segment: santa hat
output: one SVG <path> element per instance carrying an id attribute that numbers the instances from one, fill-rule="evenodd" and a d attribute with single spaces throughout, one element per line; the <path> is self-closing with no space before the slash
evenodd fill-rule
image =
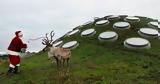
<path id="1" fill-rule="evenodd" d="M 21 31 L 16 31 L 15 34 L 17 37 L 18 35 Z"/>

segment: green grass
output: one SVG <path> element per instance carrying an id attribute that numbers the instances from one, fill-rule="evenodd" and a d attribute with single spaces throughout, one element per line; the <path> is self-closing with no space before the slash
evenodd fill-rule
<path id="1" fill-rule="evenodd" d="M 140 19 L 144 21 L 141 21 L 139 25 L 138 23 L 132 24 L 132 27 L 137 28 L 124 31 L 119 31 L 112 29 L 112 24 L 117 21 L 113 21 L 108 25 L 101 28 L 95 27 L 97 34 L 92 37 L 90 37 L 84 38 L 80 37 L 80 33 L 76 35 L 70 36 L 72 37 L 67 37 L 63 39 L 65 42 L 73 40 L 77 40 L 80 44 L 80 46 L 73 50 L 72 51 L 72 56 L 70 60 L 70 65 L 68 68 L 66 67 L 60 70 L 56 69 L 56 64 L 52 64 L 51 62 L 47 60 L 47 53 L 45 52 L 41 52 L 31 57 L 22 60 L 21 67 L 22 72 L 20 74 L 9 77 L 8 76 L 0 77 L 0 84 L 159 84 L 160 82 L 160 49 L 159 40 L 155 39 L 149 39 L 150 43 L 151 41 L 152 48 L 148 50 L 129 50 L 123 47 L 123 41 L 127 38 L 135 36 L 139 36 L 136 31 L 139 27 L 140 28 L 148 25 L 146 25 L 151 19 L 147 20 L 143 18 Z M 99 34 L 100 33 L 107 30 L 112 30 L 117 32 L 119 36 L 119 37 L 118 41 L 112 43 L 106 42 L 103 43 L 99 42 L 97 38 Z M 2 62 L 4 63 L 0 65 L 0 72 L 6 72 L 8 67 L 8 62 Z M 94 27 L 94 23 L 89 25 L 85 25 L 81 30 L 83 30 Z"/>

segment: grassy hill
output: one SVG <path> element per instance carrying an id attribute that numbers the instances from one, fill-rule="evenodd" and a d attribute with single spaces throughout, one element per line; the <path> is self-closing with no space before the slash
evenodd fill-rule
<path id="1" fill-rule="evenodd" d="M 137 50 L 133 50 L 125 48 L 123 45 L 124 40 L 130 37 L 134 37 L 136 36 L 141 37 L 137 34 L 137 30 L 142 27 L 148 27 L 148 22 L 153 21 L 152 19 L 144 17 L 138 17 L 142 20 L 141 21 L 137 23 L 131 23 L 131 28 L 127 30 L 117 30 L 112 28 L 113 24 L 118 21 L 123 21 L 124 16 L 123 18 L 122 16 L 120 20 L 116 20 L 110 21 L 109 25 L 101 27 L 96 27 L 94 22 L 86 25 L 81 26 L 80 31 L 81 29 L 81 32 L 72 36 L 59 39 L 60 40 L 64 40 L 62 41 L 66 42 L 74 40 L 78 41 L 80 45 L 76 48 L 77 49 L 72 50 L 72 56 L 70 60 L 70 65 L 68 68 L 66 67 L 60 70 L 57 69 L 55 63 L 53 64 L 49 61 L 47 59 L 47 52 L 41 52 L 32 56 L 33 57 L 26 58 L 22 60 L 21 67 L 21 73 L 17 75 L 11 76 L 13 77 L 4 76 L 0 76 L 0 84 L 160 84 L 160 43 L 159 45 L 160 40 L 156 39 L 148 39 L 151 43 L 152 48 L 147 50 L 145 49 Z M 107 30 L 112 30 L 117 32 L 119 36 L 118 40 L 115 42 L 109 43 L 111 42 L 100 42 L 97 38 L 100 33 L 105 31 Z M 81 38 L 80 33 L 84 30 L 89 28 L 93 28 L 97 31 L 95 35 L 91 37 L 82 37 Z M 0 66 L 0 73 L 5 72 L 7 71 L 8 67 L 8 62 L 3 62 Z"/>

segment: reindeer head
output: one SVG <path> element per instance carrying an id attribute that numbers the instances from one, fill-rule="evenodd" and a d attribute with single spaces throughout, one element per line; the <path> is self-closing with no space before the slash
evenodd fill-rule
<path id="1" fill-rule="evenodd" d="M 48 51 L 50 46 L 51 48 L 54 42 L 53 39 L 54 33 L 55 35 L 54 31 L 51 31 L 50 34 L 50 38 L 48 37 L 48 33 L 46 33 L 45 38 L 42 39 L 42 44 L 46 46 L 43 50 L 44 51 Z"/>

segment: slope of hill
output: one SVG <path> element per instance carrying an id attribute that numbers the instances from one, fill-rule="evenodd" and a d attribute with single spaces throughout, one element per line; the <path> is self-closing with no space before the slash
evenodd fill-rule
<path id="1" fill-rule="evenodd" d="M 77 48 L 72 50 L 72 56 L 70 60 L 70 65 L 68 68 L 66 67 L 62 69 L 58 70 L 55 63 L 53 64 L 49 61 L 47 59 L 47 53 L 45 52 L 41 52 L 32 56 L 33 57 L 26 58 L 22 60 L 21 69 L 21 73 L 17 75 L 11 76 L 13 77 L 4 76 L 0 76 L 0 84 L 159 84 L 160 82 L 160 46 L 159 42 L 160 40 L 156 39 L 148 39 L 151 43 L 151 48 L 149 49 L 129 49 L 124 47 L 123 44 L 124 40 L 131 37 L 140 37 L 137 32 L 140 28 L 144 27 L 148 27 L 148 22 L 153 21 L 155 20 L 149 18 L 143 17 L 139 17 L 141 22 L 131 23 L 131 28 L 127 30 L 117 30 L 113 28 L 113 24 L 116 22 L 120 21 L 124 21 L 124 16 L 121 16 L 121 19 L 115 20 L 109 20 L 110 23 L 108 25 L 99 27 L 95 26 L 95 22 L 91 23 L 78 27 L 80 30 L 80 32 L 71 36 L 66 36 L 62 38 L 58 39 L 64 41 L 64 44 L 65 43 L 69 41 L 75 40 L 80 44 Z M 114 42 L 100 42 L 98 39 L 98 35 L 102 32 L 107 31 L 105 30 L 110 30 L 114 31 L 118 33 L 118 40 Z M 96 34 L 90 37 L 81 37 L 81 32 L 89 28 L 93 28 L 96 30 Z M 0 73 L 4 72 L 6 71 L 8 67 L 8 63 L 7 62 L 3 62 L 0 66 Z M 99 20 L 103 19 L 105 18 L 101 18 Z"/>

